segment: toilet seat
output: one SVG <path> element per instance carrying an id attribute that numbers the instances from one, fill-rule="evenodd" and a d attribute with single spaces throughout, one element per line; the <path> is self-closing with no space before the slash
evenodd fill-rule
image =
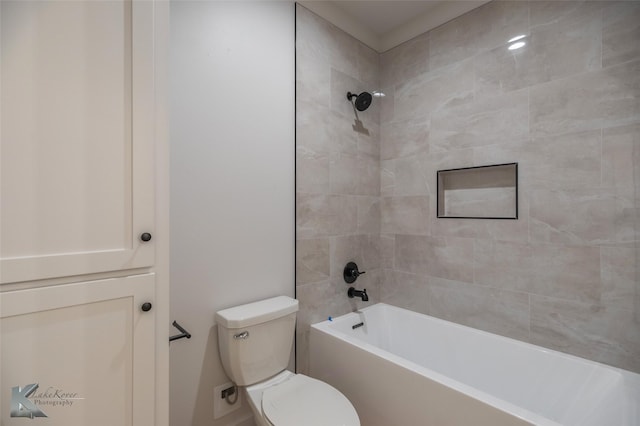
<path id="1" fill-rule="evenodd" d="M 358 415 L 348 399 L 338 390 L 323 382 L 300 374 L 290 376 L 288 380 L 264 390 L 261 403 L 263 415 L 272 424 L 276 426 L 360 426 Z"/>

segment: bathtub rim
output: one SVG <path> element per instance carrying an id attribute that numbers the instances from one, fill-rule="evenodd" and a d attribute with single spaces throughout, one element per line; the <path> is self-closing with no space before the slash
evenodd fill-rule
<path id="1" fill-rule="evenodd" d="M 377 303 L 370 306 L 327 320 L 311 324 L 311 329 L 352 345 L 413 372 L 424 376 L 442 385 L 479 400 L 497 409 L 531 423 L 544 426 L 562 426 L 558 422 L 542 415 L 495 396 L 442 374 L 430 368 L 421 365 L 366 342 L 337 329 L 334 325 L 335 323 L 348 322 L 350 318 L 362 321 L 362 316 L 367 310 L 380 309 L 400 310 L 412 316 L 421 318 L 425 317 L 443 325 L 453 327 L 493 338 L 497 338 L 530 350 L 547 354 L 551 354 L 592 367 L 604 368 L 621 377 L 622 381 L 628 379 L 640 385 L 640 376 L 636 373 L 601 363 L 515 339 L 471 327 L 385 303 Z"/>

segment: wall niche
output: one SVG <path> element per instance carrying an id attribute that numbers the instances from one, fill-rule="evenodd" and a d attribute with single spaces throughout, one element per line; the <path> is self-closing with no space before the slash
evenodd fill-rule
<path id="1" fill-rule="evenodd" d="M 518 163 L 508 163 L 443 170 L 437 171 L 437 218 L 472 219 L 518 219 Z"/>

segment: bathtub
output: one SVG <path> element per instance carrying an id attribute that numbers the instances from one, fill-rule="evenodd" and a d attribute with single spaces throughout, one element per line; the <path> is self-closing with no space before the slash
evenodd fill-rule
<path id="1" fill-rule="evenodd" d="M 640 426 L 640 375 L 580 358 L 380 303 L 337 318 L 312 325 L 310 339 L 310 375 L 329 383 L 344 393 L 355 406 L 363 426 L 525 425 Z"/>

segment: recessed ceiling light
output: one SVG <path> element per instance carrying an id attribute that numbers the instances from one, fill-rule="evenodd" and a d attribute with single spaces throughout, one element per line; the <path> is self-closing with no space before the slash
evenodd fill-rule
<path id="1" fill-rule="evenodd" d="M 373 91 L 373 93 L 372 93 L 374 97 L 384 97 L 386 96 L 385 93 L 377 91 Z"/>

